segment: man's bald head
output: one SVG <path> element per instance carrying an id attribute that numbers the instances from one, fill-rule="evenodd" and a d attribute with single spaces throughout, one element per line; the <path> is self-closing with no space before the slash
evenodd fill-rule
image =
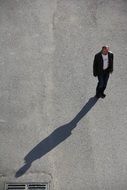
<path id="1" fill-rule="evenodd" d="M 102 54 L 107 55 L 109 51 L 109 46 L 105 45 L 107 46 L 103 46 L 102 49 Z"/>

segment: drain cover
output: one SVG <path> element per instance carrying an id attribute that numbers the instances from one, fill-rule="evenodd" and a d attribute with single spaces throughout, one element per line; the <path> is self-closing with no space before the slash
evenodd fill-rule
<path id="1" fill-rule="evenodd" d="M 5 190 L 49 190 L 48 185 L 48 183 L 6 183 L 5 186 Z"/>

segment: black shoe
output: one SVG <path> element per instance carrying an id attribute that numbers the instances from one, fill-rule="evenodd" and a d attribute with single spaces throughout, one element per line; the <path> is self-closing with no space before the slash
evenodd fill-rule
<path id="1" fill-rule="evenodd" d="M 100 98 L 101 96 L 102 95 L 98 93 L 94 96 L 97 98 Z"/>
<path id="2" fill-rule="evenodd" d="M 105 98 L 106 96 L 103 92 L 101 95 L 101 98 Z"/>

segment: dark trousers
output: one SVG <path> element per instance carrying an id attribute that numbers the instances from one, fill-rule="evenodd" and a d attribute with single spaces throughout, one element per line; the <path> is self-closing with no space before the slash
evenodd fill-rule
<path id="1" fill-rule="evenodd" d="M 105 69 L 105 71 L 103 71 L 103 73 L 99 75 L 98 76 L 98 83 L 96 89 L 96 94 L 100 94 L 104 93 L 104 91 L 106 88 L 109 77 L 109 71 L 108 73 Z"/>

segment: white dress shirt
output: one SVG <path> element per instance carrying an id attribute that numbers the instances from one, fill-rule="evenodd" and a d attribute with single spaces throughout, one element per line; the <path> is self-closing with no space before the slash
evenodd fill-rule
<path id="1" fill-rule="evenodd" d="M 103 70 L 107 69 L 109 64 L 108 55 L 109 54 L 106 55 L 102 54 L 103 60 Z"/>

